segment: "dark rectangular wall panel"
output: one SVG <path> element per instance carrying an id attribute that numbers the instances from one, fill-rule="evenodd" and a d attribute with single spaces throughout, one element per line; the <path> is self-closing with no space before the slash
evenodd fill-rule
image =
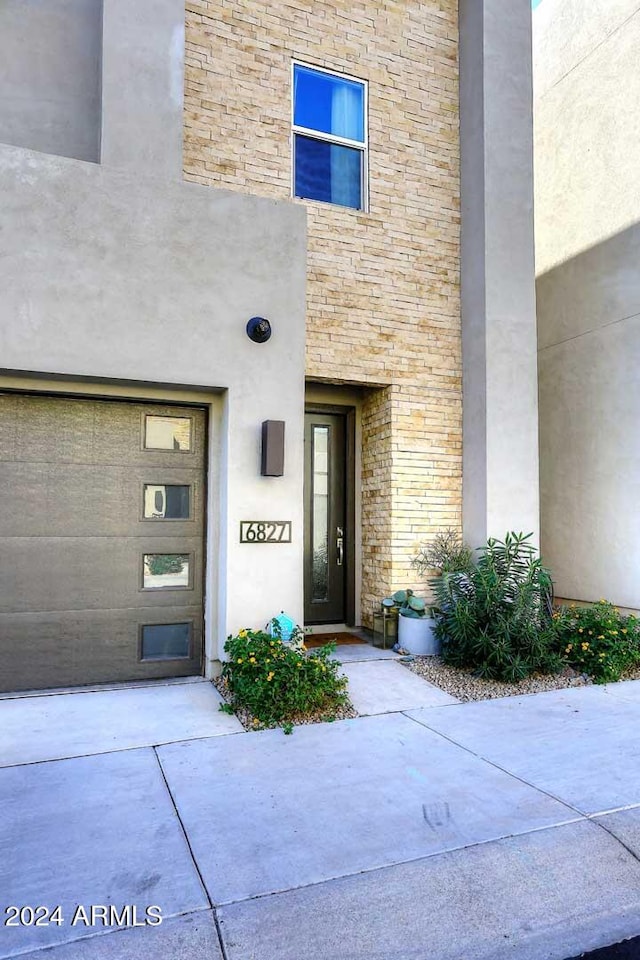
<path id="1" fill-rule="evenodd" d="M 275 477 L 283 476 L 284 472 L 285 421 L 266 420 L 262 425 L 262 456 L 261 475 Z"/>

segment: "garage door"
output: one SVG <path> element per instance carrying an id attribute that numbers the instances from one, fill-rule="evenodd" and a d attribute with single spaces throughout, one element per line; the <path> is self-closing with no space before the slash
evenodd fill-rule
<path id="1" fill-rule="evenodd" d="M 200 408 L 0 393 L 0 689 L 7 691 L 196 674 L 202 672 L 203 606 L 206 412 Z"/>

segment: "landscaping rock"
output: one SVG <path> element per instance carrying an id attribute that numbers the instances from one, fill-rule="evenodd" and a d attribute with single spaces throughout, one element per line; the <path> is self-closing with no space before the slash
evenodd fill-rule
<path id="1" fill-rule="evenodd" d="M 566 671 L 558 675 L 535 675 L 515 683 L 509 683 L 479 678 L 468 671 L 445 664 L 441 657 L 417 657 L 409 663 L 402 658 L 399 662 L 409 669 L 446 692 L 464 702 L 494 699 L 510 696 L 519 696 L 552 690 L 591 685 L 591 680 L 571 670 L 570 676 Z"/>

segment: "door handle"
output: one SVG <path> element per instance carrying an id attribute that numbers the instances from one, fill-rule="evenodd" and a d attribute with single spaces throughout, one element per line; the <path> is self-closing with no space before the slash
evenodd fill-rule
<path id="1" fill-rule="evenodd" d="M 337 527 L 337 537 L 336 541 L 337 555 L 337 565 L 342 567 L 343 563 L 343 557 L 344 543 L 343 530 L 341 527 Z"/>

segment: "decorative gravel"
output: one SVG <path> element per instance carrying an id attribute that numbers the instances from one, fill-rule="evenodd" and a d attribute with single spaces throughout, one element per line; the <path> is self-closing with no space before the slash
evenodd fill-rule
<path id="1" fill-rule="evenodd" d="M 592 680 L 584 675 L 577 674 L 569 668 L 559 675 L 543 675 L 537 674 L 516 683 L 509 683 L 482 679 L 465 670 L 447 665 L 439 657 L 429 656 L 409 659 L 400 661 L 412 671 L 463 702 L 476 701 L 538 693 L 545 691 L 592 685 Z M 625 675 L 624 679 L 634 679 L 635 677 Z"/>
<path id="2" fill-rule="evenodd" d="M 321 710 L 311 713 L 299 714 L 291 718 L 290 722 L 295 726 L 339 720 L 357 717 L 357 713 L 349 701 L 345 706 L 331 711 Z M 250 731 L 281 727 L 284 723 L 263 724 L 258 720 L 247 710 L 241 707 L 234 707 L 234 713 L 241 723 L 245 730 Z M 216 688 L 226 702 L 231 704 L 232 698 L 226 680 L 220 677 L 213 681 Z"/>

